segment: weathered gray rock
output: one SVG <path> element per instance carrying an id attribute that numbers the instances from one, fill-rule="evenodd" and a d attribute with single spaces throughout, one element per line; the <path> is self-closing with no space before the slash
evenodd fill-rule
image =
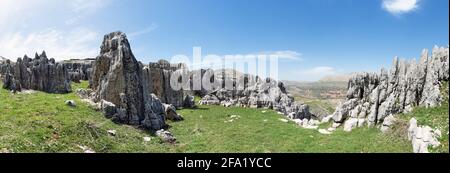
<path id="1" fill-rule="evenodd" d="M 5 58 L 0 56 L 0 80 L 3 80 L 3 77 L 6 73 L 6 65 L 8 61 L 9 63 L 9 60 Z"/>
<path id="2" fill-rule="evenodd" d="M 165 118 L 169 120 L 175 121 L 179 121 L 183 120 L 183 117 L 181 115 L 177 114 L 176 109 L 176 107 L 170 104 L 163 104 L 165 112 Z"/>
<path id="3" fill-rule="evenodd" d="M 186 108 L 194 108 L 195 106 L 195 98 L 194 96 L 186 95 L 183 102 L 183 107 Z"/>
<path id="4" fill-rule="evenodd" d="M 441 138 L 441 133 L 438 129 L 434 130 L 431 127 L 427 126 L 419 126 L 416 119 L 412 118 L 409 123 L 408 134 L 408 139 L 411 140 L 413 148 L 413 152 L 416 153 L 429 153 L 428 148 L 430 147 L 434 148 L 439 147 L 440 143 L 438 139 Z"/>
<path id="5" fill-rule="evenodd" d="M 18 57 L 17 62 L 13 63 L 8 61 L 4 67 L 5 72 L 4 83 L 4 88 L 9 89 L 14 91 L 24 89 L 38 90 L 50 93 L 66 93 L 71 92 L 71 88 L 69 76 L 65 65 L 60 63 L 56 63 L 54 59 L 48 59 L 45 52 L 40 55 L 36 54 L 34 59 L 30 58 L 25 55 L 23 59 Z"/>
<path id="6" fill-rule="evenodd" d="M 156 134 L 161 140 L 162 141 L 166 143 L 172 143 L 172 144 L 176 142 L 176 139 L 170 132 L 163 129 L 159 130 L 156 133 Z"/>
<path id="7" fill-rule="evenodd" d="M 430 58 L 427 50 L 424 50 L 419 62 L 394 59 L 392 67 L 389 71 L 383 69 L 378 73 L 360 73 L 354 76 L 349 80 L 347 98 L 343 103 L 338 106 L 332 118 L 334 122 L 340 123 L 344 123 L 344 129 L 351 130 L 356 125 L 360 127 L 364 124 L 371 126 L 379 125 L 385 131 L 388 126 L 384 122 L 389 115 L 410 112 L 416 106 L 423 106 L 432 107 L 440 105 L 442 98 L 440 91 L 441 82 L 449 80 L 449 48 L 441 48 L 435 47 Z"/>
<path id="8" fill-rule="evenodd" d="M 395 124 L 396 118 L 392 115 L 390 115 L 386 117 L 383 122 L 382 126 L 380 128 L 381 131 L 385 133 L 386 132 Z"/>
<path id="9" fill-rule="evenodd" d="M 69 60 L 63 61 L 63 63 L 67 68 L 68 69 L 69 77 L 71 81 L 79 83 L 81 80 L 88 81 L 90 80 L 92 71 L 93 69 L 93 64 L 95 63 L 95 59 L 73 59 Z"/>
<path id="10" fill-rule="evenodd" d="M 309 108 L 307 105 L 294 103 L 294 98 L 288 94 L 283 83 L 268 78 L 264 80 L 256 76 L 249 75 L 229 76 L 222 74 L 219 78 L 215 78 L 214 81 L 219 81 L 218 86 L 225 85 L 220 83 L 227 80 L 232 80 L 233 88 L 227 88 L 219 87 L 215 90 L 204 96 L 199 102 L 200 105 L 221 105 L 226 107 L 233 106 L 256 108 L 272 109 L 281 113 L 291 119 L 310 119 L 314 116 L 309 112 Z"/>
<path id="11" fill-rule="evenodd" d="M 203 97 L 199 102 L 200 105 L 218 105 L 220 104 L 220 100 L 216 97 L 218 96 L 212 95 L 207 95 Z"/>
<path id="12" fill-rule="evenodd" d="M 72 107 L 76 107 L 77 106 L 75 101 L 73 100 L 67 100 L 66 102 L 65 100 L 65 105 Z"/>
<path id="13" fill-rule="evenodd" d="M 149 93 L 153 93 L 160 99 L 162 103 L 171 104 L 177 108 L 183 107 L 184 101 L 184 91 L 181 89 L 177 90 L 173 89 L 170 81 L 173 74 L 177 72 L 181 69 L 185 69 L 186 65 L 182 63 L 176 64 L 171 64 L 165 60 L 160 60 L 156 63 L 150 63 L 142 69 L 143 76 L 142 77 L 146 83 L 147 89 Z"/>
<path id="14" fill-rule="evenodd" d="M 92 98 L 92 96 L 94 92 L 92 89 L 78 89 L 77 88 L 76 93 L 80 98 L 85 99 L 89 99 L 91 96 Z"/>
<path id="15" fill-rule="evenodd" d="M 101 108 L 101 109 L 106 118 L 111 118 L 117 114 L 117 110 L 116 105 L 113 104 L 113 103 L 103 100 L 100 102 Z"/>
<path id="16" fill-rule="evenodd" d="M 125 34 L 120 32 L 113 32 L 105 36 L 101 48 L 100 55 L 96 58 L 95 65 L 93 69 L 91 87 L 95 92 L 93 100 L 97 102 L 102 102 L 102 109 L 107 117 L 118 123 L 123 123 L 138 126 L 147 129 L 155 131 L 162 129 L 166 127 L 165 120 L 165 112 L 164 107 L 159 99 L 154 95 L 150 93 L 147 78 L 143 78 L 143 72 L 144 66 L 136 60 L 132 52 L 127 38 Z"/>

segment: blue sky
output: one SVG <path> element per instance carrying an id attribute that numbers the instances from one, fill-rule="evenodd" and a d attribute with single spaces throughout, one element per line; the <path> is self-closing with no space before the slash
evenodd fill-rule
<path id="1" fill-rule="evenodd" d="M 247 54 L 261 52 L 277 52 L 286 57 L 280 59 L 280 78 L 286 80 L 310 81 L 319 79 L 324 76 L 360 71 L 377 71 L 381 67 L 389 67 L 394 56 L 409 58 L 418 58 L 423 48 L 431 49 L 434 45 L 447 46 L 449 35 L 449 0 L 443 0 L 69 0 L 65 1 L 55 0 L 0 0 L 0 55 L 10 59 L 46 49 L 48 55 L 60 59 L 87 57 L 94 57 L 98 54 L 103 35 L 120 29 L 128 34 L 135 56 L 141 61 L 146 63 L 162 58 L 169 58 L 178 54 L 192 55 L 193 46 L 202 46 L 202 54 Z"/>

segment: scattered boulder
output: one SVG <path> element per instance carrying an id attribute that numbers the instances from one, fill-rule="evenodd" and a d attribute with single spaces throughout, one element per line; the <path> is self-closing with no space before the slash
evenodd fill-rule
<path id="1" fill-rule="evenodd" d="M 186 108 L 194 108 L 195 106 L 195 98 L 194 96 L 186 95 L 183 102 L 183 107 Z"/>
<path id="2" fill-rule="evenodd" d="M 386 133 L 394 124 L 396 120 L 397 119 L 393 116 L 395 115 L 390 115 L 386 117 L 383 122 L 382 127 L 381 125 L 380 130 L 384 133 Z"/>
<path id="3" fill-rule="evenodd" d="M 107 130 L 107 133 L 112 136 L 116 136 L 117 132 L 116 130 Z"/>
<path id="4" fill-rule="evenodd" d="M 115 115 L 118 113 L 117 110 L 116 106 L 112 103 L 105 100 L 103 100 L 100 102 L 101 108 L 102 111 L 105 116 L 105 117 L 110 118 L 116 117 L 119 115 Z"/>
<path id="5" fill-rule="evenodd" d="M 73 100 L 67 100 L 66 102 L 65 100 L 65 105 L 72 107 L 76 107 L 77 106 L 75 101 Z"/>
<path id="6" fill-rule="evenodd" d="M 176 139 L 170 132 L 163 129 L 156 131 L 156 134 L 161 140 L 162 141 L 166 143 L 170 143 L 172 144 L 176 142 Z"/>
<path id="7" fill-rule="evenodd" d="M 358 119 L 354 118 L 352 118 L 350 119 L 346 121 L 345 120 L 344 127 L 344 131 L 349 132 L 354 128 L 356 128 L 357 127 Z"/>
<path id="8" fill-rule="evenodd" d="M 78 89 L 77 88 L 76 93 L 79 97 L 83 99 L 87 99 L 91 97 L 91 95 L 93 92 L 93 90 L 89 89 Z"/>
<path id="9" fill-rule="evenodd" d="M 164 105 L 165 113 L 165 118 L 169 120 L 175 121 L 179 121 L 183 120 L 183 117 L 181 115 L 177 114 L 175 106 L 174 106 L 170 104 L 162 104 Z"/>
<path id="10" fill-rule="evenodd" d="M 441 138 L 441 132 L 438 130 L 433 130 L 431 127 L 427 126 L 419 126 L 416 119 L 412 118 L 409 123 L 408 134 L 408 139 L 411 140 L 413 148 L 413 152 L 416 153 L 429 153 L 428 148 L 431 147 L 435 148 L 441 145 L 438 139 Z"/>

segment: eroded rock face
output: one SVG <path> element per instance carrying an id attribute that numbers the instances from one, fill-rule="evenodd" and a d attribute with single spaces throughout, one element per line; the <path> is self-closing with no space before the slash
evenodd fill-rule
<path id="1" fill-rule="evenodd" d="M 172 74 L 176 71 L 185 67 L 185 65 L 181 63 L 179 64 L 171 64 L 165 60 L 160 60 L 156 63 L 149 63 L 149 65 L 144 67 L 142 70 L 144 81 L 148 83 L 146 83 L 148 92 L 155 94 L 159 99 L 160 97 L 162 103 L 170 104 L 178 108 L 183 107 L 184 100 L 184 93 L 182 89 L 178 90 L 173 89 L 170 82 Z"/>
<path id="2" fill-rule="evenodd" d="M 5 58 L 0 56 L 0 79 L 2 79 L 2 78 L 6 73 L 6 67 L 7 63 L 9 60 Z"/>
<path id="3" fill-rule="evenodd" d="M 70 80 L 67 69 L 65 65 L 61 63 L 56 63 L 54 58 L 48 59 L 45 52 L 40 55 L 36 54 L 34 59 L 29 57 L 25 55 L 23 59 L 18 57 L 17 62 L 13 63 L 8 61 L 4 68 L 5 72 L 4 83 L 4 88 L 9 89 L 15 91 L 19 91 L 22 89 L 26 89 L 37 90 L 46 92 L 51 93 L 66 93 L 71 92 Z"/>
<path id="4" fill-rule="evenodd" d="M 149 92 L 148 87 L 149 81 L 146 81 L 147 78 L 143 78 L 143 70 L 144 66 L 136 60 L 132 52 L 127 38 L 125 34 L 120 32 L 115 32 L 105 35 L 101 48 L 100 55 L 96 58 L 95 65 L 93 69 L 91 88 L 95 91 L 94 97 L 94 101 L 99 102 L 103 102 L 102 106 L 106 116 L 110 117 L 113 121 L 138 126 L 155 131 L 162 129 L 166 127 L 165 120 L 165 110 L 163 105 L 157 97 Z"/>
<path id="5" fill-rule="evenodd" d="M 91 77 L 92 70 L 95 59 L 71 59 L 73 60 L 68 60 L 63 62 L 67 68 L 68 70 L 70 80 L 77 83 L 81 81 L 82 80 L 89 81 Z"/>
<path id="6" fill-rule="evenodd" d="M 424 50 L 419 62 L 400 60 L 395 57 L 392 67 L 389 71 L 383 69 L 378 73 L 361 73 L 354 76 L 349 80 L 348 87 L 347 100 L 337 107 L 332 119 L 337 123 L 343 123 L 348 131 L 355 127 L 369 125 L 369 126 L 380 125 L 380 127 L 387 127 L 382 123 L 388 116 L 393 114 L 410 112 L 414 106 L 419 106 L 434 107 L 440 105 L 442 98 L 440 91 L 441 81 L 448 81 L 449 77 L 449 48 L 440 47 L 435 47 L 430 57 L 427 50 Z"/>

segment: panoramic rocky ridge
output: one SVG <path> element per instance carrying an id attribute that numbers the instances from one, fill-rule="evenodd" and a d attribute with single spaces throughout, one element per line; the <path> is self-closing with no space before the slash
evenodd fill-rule
<path id="1" fill-rule="evenodd" d="M 18 58 L 16 62 L 12 62 L 8 60 L 2 63 L 1 71 L 4 77 L 3 82 L 3 87 L 10 90 L 14 91 L 21 91 L 22 89 L 33 90 L 37 90 L 46 92 L 51 93 L 66 93 L 71 92 L 71 88 L 70 81 L 67 69 L 65 65 L 61 63 L 57 63 L 53 58 L 49 59 L 47 57 L 45 51 L 39 55 L 36 52 L 35 58 L 30 58 L 26 55 L 22 58 Z"/>
<path id="2" fill-rule="evenodd" d="M 81 80 L 88 81 L 90 80 L 93 66 L 93 64 L 95 61 L 95 59 L 91 59 L 87 58 L 89 59 L 74 59 L 68 60 L 61 62 L 67 67 L 69 75 L 69 77 L 71 81 L 79 83 Z"/>
<path id="3" fill-rule="evenodd" d="M 328 130 L 333 131 L 337 127 L 343 125 L 345 131 L 351 131 L 354 127 L 373 126 L 380 127 L 382 131 L 388 130 L 395 120 L 395 114 L 410 112 L 415 106 L 434 107 L 439 106 L 443 100 L 440 90 L 442 82 L 449 80 L 449 48 L 435 46 L 430 57 L 428 50 L 423 50 L 419 63 L 414 60 L 408 61 L 404 60 L 394 59 L 392 68 L 388 71 L 382 68 L 380 73 L 360 73 L 355 75 L 349 80 L 348 85 L 347 99 L 338 106 L 334 114 L 327 117 L 333 119 L 334 125 Z M 421 152 L 425 151 L 423 146 L 413 151 Z M 416 127 L 412 129 L 417 129 L 417 124 L 412 123 L 411 127 Z M 430 132 L 426 134 L 433 134 L 431 130 Z M 423 128 L 427 130 L 432 128 Z"/>

